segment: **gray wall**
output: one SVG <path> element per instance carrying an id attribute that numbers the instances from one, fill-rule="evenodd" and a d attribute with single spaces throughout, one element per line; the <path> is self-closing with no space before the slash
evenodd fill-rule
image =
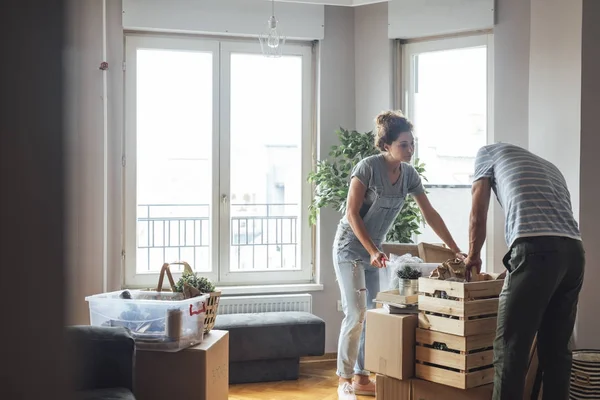
<path id="1" fill-rule="evenodd" d="M 366 132 L 375 129 L 374 117 L 382 111 L 390 109 L 393 104 L 393 98 L 392 41 L 388 39 L 388 1 L 354 8 L 354 28 L 355 63 L 356 107 L 356 129 L 360 132 Z"/>
<path id="2" fill-rule="evenodd" d="M 600 295 L 597 286 L 600 276 L 598 262 L 600 251 L 596 245 L 600 240 L 600 191 L 597 174 L 600 167 L 600 159 L 597 154 L 600 147 L 598 112 L 600 108 L 600 78 L 597 73 L 600 69 L 600 25 L 594 22 L 600 18 L 600 3 L 595 0 L 554 0 L 550 1 L 532 0 L 498 0 L 498 18 L 495 33 L 496 52 L 495 57 L 495 140 L 508 141 L 525 146 L 555 162 L 564 173 L 571 189 L 575 211 L 579 210 L 579 221 L 586 251 L 586 275 L 579 305 L 579 311 L 575 335 L 577 348 L 600 348 L 600 323 L 596 318 Z M 498 229 L 503 223 L 501 217 Z"/>
<path id="3" fill-rule="evenodd" d="M 494 116 L 493 130 L 489 138 L 489 142 L 508 142 L 527 147 L 528 143 L 527 131 L 528 127 L 528 117 L 529 53 L 530 9 L 529 0 L 497 0 L 496 9 L 496 23 L 494 27 Z M 495 232 L 492 243 L 487 248 L 488 252 L 487 259 L 493 271 L 500 272 L 504 270 L 501 260 L 507 250 L 504 235 L 504 217 L 501 209 L 495 200 L 490 207 L 489 229 Z"/>
<path id="4" fill-rule="evenodd" d="M 103 291 L 103 264 L 106 257 L 108 267 L 107 290 L 118 290 L 122 281 L 120 264 L 121 240 L 121 171 L 120 164 L 123 103 L 122 76 L 123 33 L 121 21 L 121 0 L 107 2 L 107 25 L 108 97 L 108 187 L 104 183 L 103 78 L 103 72 L 99 68 L 102 57 L 102 1 L 70 1 L 68 33 L 70 41 L 66 49 L 67 103 L 67 124 L 69 128 L 65 145 L 67 171 L 67 256 L 69 267 L 69 281 L 68 322 L 74 324 L 88 324 L 90 311 L 83 297 Z M 105 189 L 107 197 L 108 216 L 106 237 L 104 230 L 104 209 Z M 103 251 L 106 240 L 107 252 Z"/>
<path id="5" fill-rule="evenodd" d="M 319 159 L 326 157 L 331 146 L 338 143 L 334 131 L 340 127 L 366 132 L 374 129 L 374 119 L 377 114 L 392 107 L 393 82 L 392 59 L 392 43 L 387 34 L 388 8 L 387 2 L 353 8 L 347 7 L 325 6 L 325 36 L 321 48 L 320 83 L 321 87 L 320 100 L 320 127 Z M 343 314 L 337 310 L 337 301 L 341 298 L 333 268 L 331 250 L 336 227 L 341 215 L 334 210 L 326 209 L 321 211 L 318 238 L 318 256 L 321 282 L 324 286 L 323 292 L 313 292 L 314 305 L 313 311 L 325 320 L 327 325 L 326 352 L 336 352 L 340 326 Z"/>
<path id="6" fill-rule="evenodd" d="M 600 148 L 600 122 L 598 115 L 600 108 L 600 36 L 600 2 L 596 0 L 583 0 L 582 52 L 581 135 L 580 212 L 580 224 L 586 251 L 586 274 L 583 290 L 580 299 L 579 316 L 576 333 L 577 337 L 577 346 L 581 348 L 600 348 L 600 321 L 598 317 L 598 307 L 600 303 L 600 291 L 598 287 L 600 280 L 600 249 L 598 245 L 600 241 L 600 189 L 598 173 L 600 169 L 600 158 L 597 153 Z"/>
<path id="7" fill-rule="evenodd" d="M 319 123 L 320 137 L 318 153 L 318 159 L 326 158 L 331 146 L 337 143 L 335 132 L 340 126 L 352 130 L 356 124 L 355 93 L 355 80 L 354 15 L 354 9 L 347 7 L 325 6 L 325 37 L 320 48 L 320 80 L 321 90 L 319 102 Z M 337 211 L 330 209 L 323 209 L 320 214 L 317 244 L 318 264 L 320 271 L 320 278 L 325 290 L 321 292 L 313 292 L 313 312 L 326 321 L 326 352 L 336 352 L 340 326 L 343 314 L 337 310 L 337 301 L 340 297 L 332 262 L 332 247 L 336 226 L 340 217 Z"/>
<path id="8" fill-rule="evenodd" d="M 577 217 L 579 212 L 579 163 L 572 161 L 580 159 L 581 77 L 581 54 L 582 0 L 531 0 L 530 58 L 529 65 L 529 150 L 555 163 L 565 176 L 570 189 L 574 211 Z"/>

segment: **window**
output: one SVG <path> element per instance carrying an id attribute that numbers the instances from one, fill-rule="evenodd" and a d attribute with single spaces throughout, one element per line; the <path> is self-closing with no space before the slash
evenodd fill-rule
<path id="1" fill-rule="evenodd" d="M 407 44 L 404 49 L 405 70 L 406 105 L 408 116 L 415 123 L 416 155 L 425 165 L 426 189 L 432 202 L 446 223 L 457 243 L 463 251 L 468 251 L 468 227 L 471 204 L 471 184 L 474 171 L 474 161 L 478 149 L 489 142 L 491 136 L 488 128 L 490 124 L 491 73 L 492 37 L 488 35 L 476 36 Z M 441 242 L 430 226 L 426 226 L 417 240 L 427 242 Z"/>
<path id="2" fill-rule="evenodd" d="M 126 284 L 134 286 L 155 285 L 163 262 L 188 261 L 194 270 L 222 285 L 304 282 L 312 281 L 311 229 L 308 224 L 307 211 L 311 193 L 306 178 L 312 164 L 311 122 L 312 82 L 312 45 L 287 44 L 281 58 L 266 58 L 261 55 L 259 43 L 188 38 L 127 35 L 126 40 L 126 77 L 125 256 Z"/>

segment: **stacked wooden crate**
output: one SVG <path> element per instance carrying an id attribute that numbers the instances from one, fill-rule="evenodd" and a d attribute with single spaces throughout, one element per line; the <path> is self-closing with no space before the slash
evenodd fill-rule
<path id="1" fill-rule="evenodd" d="M 477 282 L 460 282 L 419 278 L 419 321 L 416 334 L 415 371 L 416 377 L 433 382 L 462 389 L 466 389 L 492 383 L 494 375 L 493 360 L 493 342 L 495 337 L 499 295 L 503 285 L 503 280 L 493 280 Z"/>

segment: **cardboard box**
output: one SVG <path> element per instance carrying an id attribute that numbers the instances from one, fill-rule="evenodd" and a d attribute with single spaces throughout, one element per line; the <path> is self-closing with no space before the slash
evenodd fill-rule
<path id="1" fill-rule="evenodd" d="M 176 352 L 137 351 L 135 364 L 135 395 L 137 400 L 161 400 L 166 399 L 189 400 L 227 400 L 229 383 L 229 331 L 211 330 L 204 338 L 202 344 Z"/>
<path id="2" fill-rule="evenodd" d="M 492 400 L 493 384 L 490 384 L 470 389 L 459 389 L 444 385 L 418 379 L 412 379 L 411 384 L 412 400 Z"/>
<path id="3" fill-rule="evenodd" d="M 411 378 L 414 374 L 415 354 L 415 334 L 417 323 L 417 315 L 391 314 L 385 309 L 367 310 L 366 323 L 365 356 L 365 369 L 400 380 Z"/>
<path id="4" fill-rule="evenodd" d="M 419 256 L 419 252 L 418 245 L 414 244 L 387 243 L 382 243 L 382 250 L 389 258 L 392 253 L 398 256 L 406 255 L 404 254 L 410 254 L 417 257 Z"/>
<path id="5" fill-rule="evenodd" d="M 410 400 L 411 390 L 411 384 L 410 380 L 399 380 L 386 376 L 378 374 L 376 377 L 376 400 Z"/>
<path id="6" fill-rule="evenodd" d="M 428 243 L 410 244 L 388 243 L 382 243 L 382 251 L 389 257 L 392 254 L 400 256 L 407 254 L 421 258 L 426 263 L 441 263 L 446 261 L 455 257 L 455 254 L 443 244 L 432 244 Z"/>

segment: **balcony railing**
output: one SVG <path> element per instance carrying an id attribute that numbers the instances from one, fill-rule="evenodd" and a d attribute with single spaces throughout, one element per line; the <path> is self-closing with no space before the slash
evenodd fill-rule
<path id="1" fill-rule="evenodd" d="M 138 242 L 137 247 L 137 271 L 157 271 L 163 263 L 178 260 L 188 260 L 198 271 L 210 270 L 210 243 L 217 243 L 218 239 L 211 237 L 213 227 L 210 220 L 210 205 L 206 204 L 138 204 L 137 225 Z M 297 204 L 231 204 L 230 233 L 230 269 L 243 271 L 262 269 L 294 269 L 299 262 L 298 239 L 299 231 L 298 221 L 299 209 Z"/>

